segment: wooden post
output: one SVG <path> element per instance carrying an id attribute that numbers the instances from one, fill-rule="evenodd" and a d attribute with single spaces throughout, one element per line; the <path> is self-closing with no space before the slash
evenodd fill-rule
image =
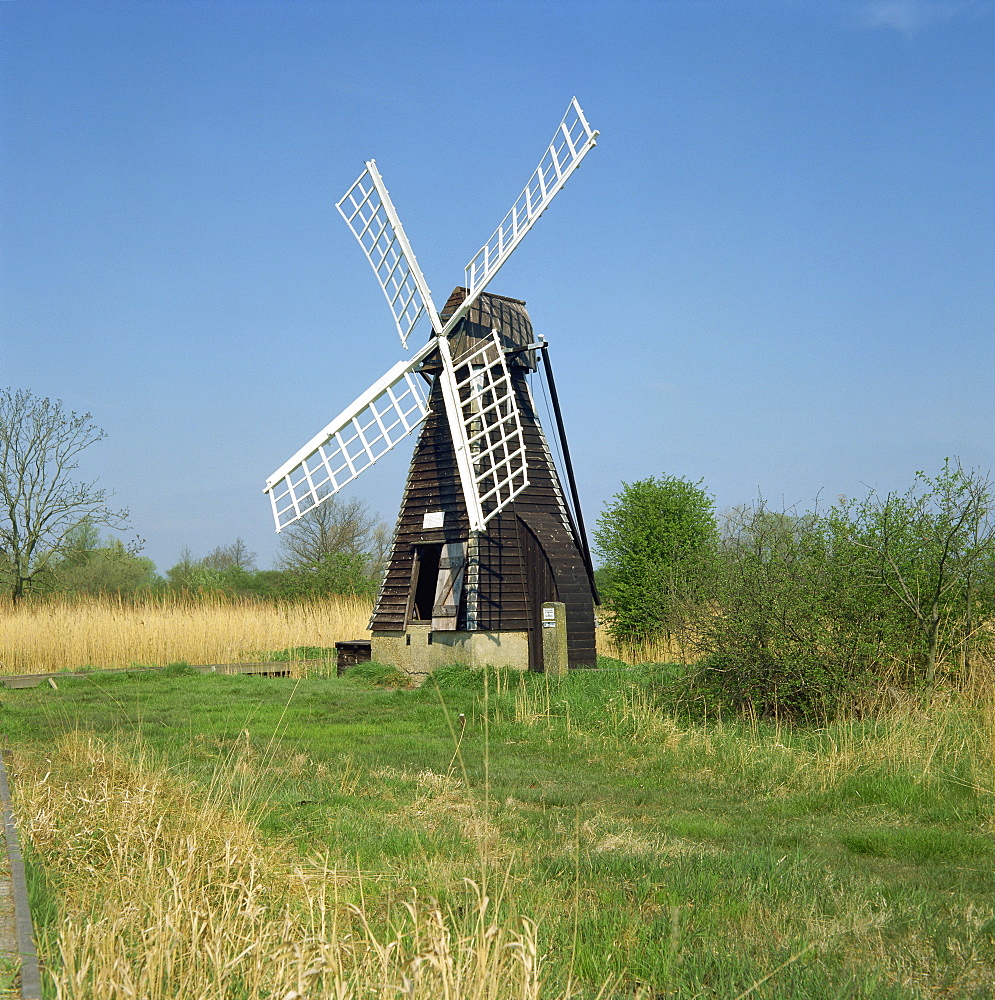
<path id="1" fill-rule="evenodd" d="M 543 671 L 552 676 L 565 676 L 568 668 L 567 644 L 566 607 L 564 602 L 547 602 L 542 605 L 542 637 Z"/>

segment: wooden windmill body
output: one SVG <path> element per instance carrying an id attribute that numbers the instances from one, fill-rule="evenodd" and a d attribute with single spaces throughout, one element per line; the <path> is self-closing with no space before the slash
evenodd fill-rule
<path id="1" fill-rule="evenodd" d="M 539 364 L 531 323 L 523 301 L 484 293 L 475 301 L 453 341 L 454 363 L 496 329 L 508 354 L 510 373 L 521 419 L 529 484 L 478 533 L 470 530 L 440 388 L 429 395 L 429 412 L 414 450 L 385 577 L 371 621 L 374 660 L 405 664 L 414 673 L 453 661 L 543 670 L 542 607 L 549 602 L 563 602 L 566 613 L 568 659 L 572 667 L 596 666 L 594 606 L 596 597 L 589 571 L 589 557 L 569 506 L 526 378 Z M 465 299 L 467 289 L 456 288 L 440 315 L 444 322 Z"/>
<path id="2" fill-rule="evenodd" d="M 266 481 L 278 532 L 324 502 L 422 424 L 411 463 L 386 573 L 370 624 L 373 658 L 420 674 L 453 661 L 544 670 L 544 615 L 555 610 L 571 667 L 595 666 L 593 572 L 544 340 L 535 338 L 524 301 L 486 293 L 487 285 L 597 140 L 574 98 L 539 166 L 504 220 L 466 269 L 466 287 L 457 288 L 439 313 L 373 160 L 337 206 L 366 253 L 388 302 L 404 348 L 417 321 L 427 315 L 433 328 L 427 343 L 379 379 Z M 570 490 L 564 491 L 527 379 L 538 370 L 540 356 L 555 411 L 555 442 L 562 452 Z"/>

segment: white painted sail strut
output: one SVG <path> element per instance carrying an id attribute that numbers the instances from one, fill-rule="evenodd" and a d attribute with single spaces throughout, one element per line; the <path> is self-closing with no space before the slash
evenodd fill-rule
<path id="1" fill-rule="evenodd" d="M 334 494 L 390 450 L 422 421 L 428 412 L 428 386 L 415 370 L 438 345 L 434 337 L 409 360 L 399 362 L 352 403 L 268 478 L 264 491 L 270 495 L 277 532 L 281 530 L 321 502 Z"/>

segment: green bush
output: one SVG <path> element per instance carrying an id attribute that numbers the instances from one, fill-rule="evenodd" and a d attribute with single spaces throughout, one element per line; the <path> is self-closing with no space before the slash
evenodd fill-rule
<path id="1" fill-rule="evenodd" d="M 769 510 L 763 501 L 730 511 L 696 609 L 684 619 L 685 641 L 705 655 L 698 681 L 718 702 L 769 716 L 820 721 L 849 710 L 875 687 L 969 680 L 974 665 L 995 641 L 988 624 L 995 613 L 995 535 L 991 521 L 993 490 L 987 477 L 948 462 L 934 479 L 918 473 L 909 491 L 840 502 L 827 512 L 810 511 L 800 515 Z"/>
<path id="2" fill-rule="evenodd" d="M 801 516 L 769 511 L 761 501 L 756 507 L 737 510 L 728 519 L 714 582 L 715 601 L 699 621 L 699 642 L 706 654 L 699 682 L 723 704 L 736 709 L 749 709 L 763 716 L 811 720 L 828 718 L 849 707 L 875 667 L 874 659 L 859 655 L 863 648 L 858 632 L 842 607 L 853 585 L 850 567 L 837 560 L 822 518 L 814 512 Z"/>
<path id="3" fill-rule="evenodd" d="M 635 643 L 670 635 L 682 627 L 689 605 L 702 600 L 701 585 L 707 580 L 717 537 L 713 500 L 697 484 L 675 477 L 649 478 L 624 486 L 603 511 L 594 534 L 603 565 L 596 578 L 605 606 L 608 629 L 617 641 Z"/>
<path id="4" fill-rule="evenodd" d="M 304 597 L 314 597 L 335 594 L 375 597 L 379 587 L 379 576 L 373 569 L 370 557 L 364 553 L 339 552 L 327 556 L 319 562 L 282 571 L 277 587 L 280 596 L 290 599 Z"/>
<path id="5" fill-rule="evenodd" d="M 127 546 L 119 539 L 108 536 L 101 539 L 95 525 L 85 520 L 68 534 L 65 547 L 60 556 L 50 562 L 48 572 L 38 580 L 43 589 L 64 593 L 115 594 L 123 595 L 150 591 L 161 583 L 152 560 L 139 555 L 140 542 Z"/>
<path id="6" fill-rule="evenodd" d="M 767 649 L 753 648 L 734 649 L 726 648 L 707 657 L 699 666 L 698 685 L 703 692 L 712 694 L 716 702 L 735 711 L 751 711 L 760 716 L 798 722 L 825 722 L 851 706 L 857 687 L 845 667 L 826 654 L 804 649 L 790 649 L 774 653 Z"/>
<path id="7" fill-rule="evenodd" d="M 339 595 L 375 596 L 379 587 L 379 579 L 368 554 L 338 553 L 329 556 L 317 563 L 283 570 L 258 570 L 237 566 L 219 567 L 207 564 L 205 560 L 193 560 L 187 555 L 167 571 L 167 586 L 173 590 L 192 595 L 217 593 L 262 599 L 289 600 Z"/>

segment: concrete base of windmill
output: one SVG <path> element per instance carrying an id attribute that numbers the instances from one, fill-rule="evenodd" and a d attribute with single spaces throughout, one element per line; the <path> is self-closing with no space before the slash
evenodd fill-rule
<path id="1" fill-rule="evenodd" d="M 480 632 L 433 631 L 430 624 L 410 626 L 404 631 L 374 633 L 371 640 L 371 654 L 374 661 L 395 666 L 417 679 L 426 677 L 436 669 L 456 663 L 478 668 L 490 666 L 527 670 L 529 662 L 528 631 Z"/>

